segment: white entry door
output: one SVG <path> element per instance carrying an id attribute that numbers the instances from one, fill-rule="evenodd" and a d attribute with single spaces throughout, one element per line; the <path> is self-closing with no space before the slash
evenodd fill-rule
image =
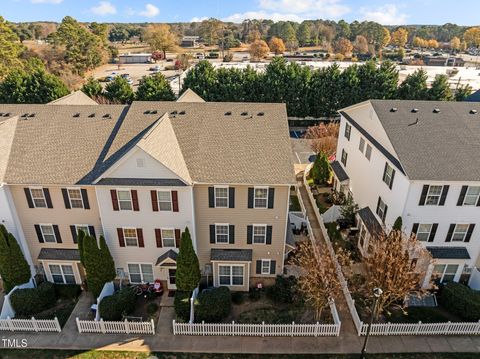
<path id="1" fill-rule="evenodd" d="M 172 269 L 168 269 L 168 289 L 171 290 L 176 290 L 176 268 L 170 268 Z"/>

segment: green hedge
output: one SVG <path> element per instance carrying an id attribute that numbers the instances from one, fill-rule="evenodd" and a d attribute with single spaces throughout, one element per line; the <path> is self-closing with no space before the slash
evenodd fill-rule
<path id="1" fill-rule="evenodd" d="M 133 287 L 127 287 L 118 291 L 112 295 L 104 298 L 102 300 L 99 307 L 100 313 L 101 318 L 105 320 L 112 321 L 122 320 L 122 317 L 128 315 L 134 311 L 136 302 L 136 295 L 134 291 Z"/>
<path id="2" fill-rule="evenodd" d="M 71 300 L 77 299 L 81 292 L 81 289 L 80 285 L 74 284 L 54 284 L 56 296 L 61 299 L 73 299 Z"/>
<path id="3" fill-rule="evenodd" d="M 450 282 L 443 287 L 442 293 L 439 299 L 441 304 L 449 311 L 467 321 L 476 321 L 480 320 L 480 292 L 471 289 L 465 285 L 453 282 Z"/>
<path id="4" fill-rule="evenodd" d="M 206 290 L 199 294 L 198 299 L 198 304 L 195 309 L 196 320 L 199 322 L 203 321 L 208 322 L 219 322 L 226 318 L 230 314 L 231 308 L 231 293 L 228 287 L 220 287 Z"/>
<path id="5" fill-rule="evenodd" d="M 12 306 L 18 316 L 26 316 L 34 315 L 55 306 L 57 299 L 55 292 L 54 284 L 50 282 L 45 282 L 40 284 L 37 288 L 33 288 L 19 289 L 12 293 L 11 298 L 10 296 Z"/>
<path id="6" fill-rule="evenodd" d="M 267 297 L 271 300 L 278 303 L 284 303 L 289 304 L 294 302 L 297 298 L 297 279 L 293 276 L 285 276 L 277 275 L 274 285 L 266 289 Z"/>
<path id="7" fill-rule="evenodd" d="M 174 305 L 175 311 L 177 318 L 182 319 L 180 320 L 188 321 L 190 316 L 190 302 L 191 292 L 180 291 L 176 291 L 174 301 Z"/>

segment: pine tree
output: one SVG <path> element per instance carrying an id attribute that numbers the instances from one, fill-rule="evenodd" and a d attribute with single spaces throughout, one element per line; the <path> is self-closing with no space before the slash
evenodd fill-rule
<path id="1" fill-rule="evenodd" d="M 102 86 L 99 81 L 93 78 L 94 77 L 89 77 L 86 83 L 82 86 L 81 90 L 87 95 L 91 98 L 101 95 L 103 90 Z"/>
<path id="2" fill-rule="evenodd" d="M 405 79 L 400 85 L 397 92 L 397 98 L 404 100 L 425 100 L 427 97 L 427 80 L 428 76 L 424 69 L 419 69 L 412 73 L 408 75 Z"/>
<path id="3" fill-rule="evenodd" d="M 97 239 L 89 235 L 85 235 L 83 242 L 83 258 L 87 279 L 87 284 L 89 289 L 96 299 L 102 290 L 105 283 L 112 281 L 116 275 L 114 263 L 113 259 L 109 251 L 103 236 L 99 237 L 100 247 L 98 246 Z"/>
<path id="4" fill-rule="evenodd" d="M 112 82 L 108 83 L 105 89 L 105 95 L 109 100 L 114 101 L 118 101 L 125 104 L 130 103 L 134 98 L 134 93 L 130 85 L 126 79 L 122 77 L 117 76 Z"/>
<path id="5" fill-rule="evenodd" d="M 402 229 L 403 221 L 401 216 L 399 216 L 395 221 L 392 227 L 392 230 L 399 231 L 403 230 Z"/>
<path id="6" fill-rule="evenodd" d="M 182 234 L 180 248 L 177 258 L 176 285 L 178 290 L 181 291 L 191 292 L 197 287 L 201 277 L 199 262 L 193 247 L 191 237 L 187 226 Z"/>
<path id="7" fill-rule="evenodd" d="M 31 277 L 30 267 L 23 254 L 17 241 L 13 235 L 7 231 L 4 225 L 0 225 L 0 274 L 3 280 L 5 291 L 8 292 L 15 286 L 28 282 Z"/>
<path id="8" fill-rule="evenodd" d="M 84 253 L 84 243 L 85 237 L 86 235 L 84 231 L 79 231 L 77 235 L 77 242 L 79 251 L 80 259 L 81 264 L 85 267 Z"/>
<path id="9" fill-rule="evenodd" d="M 169 84 L 165 78 L 161 73 L 157 73 L 152 76 L 145 76 L 140 80 L 136 95 L 136 99 L 142 101 L 171 101 L 175 100 L 175 96 Z"/>
<path id="10" fill-rule="evenodd" d="M 430 89 L 428 90 L 428 94 L 429 100 L 444 101 L 449 101 L 453 100 L 453 96 L 448 81 L 448 77 L 442 74 L 436 76 L 432 84 Z"/>
<path id="11" fill-rule="evenodd" d="M 330 178 L 330 167 L 327 156 L 324 152 L 320 152 L 316 157 L 312 170 L 312 178 L 316 184 L 326 184 Z"/>

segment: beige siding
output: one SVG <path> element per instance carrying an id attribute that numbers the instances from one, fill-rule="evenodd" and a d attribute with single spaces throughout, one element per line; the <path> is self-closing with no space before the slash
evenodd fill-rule
<path id="1" fill-rule="evenodd" d="M 41 187 L 49 189 L 52 202 L 53 208 L 29 208 L 24 191 L 25 186 L 20 186 L 16 185 L 11 187 L 12 195 L 15 205 L 34 264 L 38 265 L 38 254 L 42 248 L 79 248 L 73 241 L 70 229 L 70 225 L 80 224 L 93 225 L 97 236 L 102 235 L 102 228 L 97 203 L 97 199 L 93 187 L 78 187 L 87 189 L 90 209 L 66 209 L 62 195 L 61 188 L 67 187 L 49 185 Z M 62 243 L 39 243 L 34 226 L 36 224 L 51 224 L 58 225 L 60 234 L 62 239 Z"/>
<path id="2" fill-rule="evenodd" d="M 282 274 L 284 253 L 286 224 L 286 217 L 288 209 L 289 186 L 275 186 L 274 209 L 248 209 L 248 187 L 254 186 L 235 186 L 235 208 L 209 208 L 208 193 L 208 185 L 194 185 L 194 191 L 196 234 L 198 249 L 198 255 L 202 272 L 206 264 L 210 262 L 210 252 L 212 248 L 231 249 L 253 249 L 253 255 L 252 262 L 250 266 L 250 286 L 263 282 L 276 275 L 259 275 L 255 273 L 257 260 L 266 259 L 276 260 L 276 274 Z M 226 223 L 235 225 L 235 244 L 210 244 L 210 225 L 216 223 Z M 272 245 L 247 244 L 247 226 L 254 224 L 266 224 L 272 226 Z"/>

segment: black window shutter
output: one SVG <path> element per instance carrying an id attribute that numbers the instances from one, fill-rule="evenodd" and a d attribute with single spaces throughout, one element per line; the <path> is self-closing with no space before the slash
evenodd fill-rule
<path id="1" fill-rule="evenodd" d="M 46 202 L 48 208 L 53 208 L 53 207 L 49 190 L 48 188 L 44 188 L 43 190 Z"/>
<path id="2" fill-rule="evenodd" d="M 72 238 L 74 243 L 75 243 L 79 242 L 77 240 L 77 233 L 76 226 L 74 225 L 70 225 L 70 227 Z"/>
<path id="3" fill-rule="evenodd" d="M 468 186 L 462 186 L 460 194 L 457 202 L 457 206 L 462 206 L 464 201 L 465 196 L 468 188 Z"/>
<path id="4" fill-rule="evenodd" d="M 96 235 L 94 226 L 88 226 L 89 230 L 89 234 L 95 238 L 96 238 Z"/>
<path id="5" fill-rule="evenodd" d="M 428 240 L 428 242 L 433 242 L 435 237 L 438 226 L 438 223 L 434 223 L 432 226 L 432 227 Z"/>
<path id="6" fill-rule="evenodd" d="M 272 209 L 273 207 L 274 209 L 274 201 L 275 189 L 273 188 L 269 188 L 268 193 L 268 208 Z"/>
<path id="7" fill-rule="evenodd" d="M 383 216 L 382 221 L 385 222 L 386 217 L 388 209 L 388 207 L 389 206 L 385 205 L 385 209 L 383 213 Z"/>
<path id="8" fill-rule="evenodd" d="M 215 206 L 214 189 L 214 187 L 208 187 L 208 192 L 209 208 L 214 208 Z"/>
<path id="9" fill-rule="evenodd" d="M 475 224 L 470 224 L 468 229 L 467 232 L 464 242 L 469 242 L 471 238 L 473 231 L 475 227 Z"/>
<path id="10" fill-rule="evenodd" d="M 253 227 L 252 225 L 248 225 L 247 228 L 247 244 L 252 244 L 253 234 Z"/>
<path id="11" fill-rule="evenodd" d="M 267 226 L 266 239 L 266 244 L 270 245 L 271 243 L 272 245 L 272 226 Z"/>
<path id="12" fill-rule="evenodd" d="M 392 170 L 391 180 L 390 183 L 389 188 L 392 189 L 395 175 L 396 171 L 394 170 Z"/>
<path id="13" fill-rule="evenodd" d="M 381 199 L 379 196 L 377 203 L 376 212 L 378 216 L 379 210 L 379 208 Z"/>
<path id="14" fill-rule="evenodd" d="M 229 208 L 235 208 L 235 188 L 233 187 L 229 187 Z"/>
<path id="15" fill-rule="evenodd" d="M 233 225 L 229 225 L 229 244 L 234 244 L 235 242 L 235 226 Z"/>
<path id="16" fill-rule="evenodd" d="M 383 177 L 382 179 L 385 183 L 386 181 L 386 174 L 388 166 L 388 164 L 386 161 L 384 168 Z"/>
<path id="17" fill-rule="evenodd" d="M 210 225 L 210 243 L 215 243 L 215 225 Z"/>
<path id="18" fill-rule="evenodd" d="M 84 209 L 90 209 L 89 201 L 88 196 L 87 190 L 85 189 L 81 189 L 81 193 L 83 201 Z"/>
<path id="19" fill-rule="evenodd" d="M 257 260 L 256 263 L 256 274 L 261 274 L 262 265 L 262 261 L 261 260 Z"/>
<path id="20" fill-rule="evenodd" d="M 419 204 L 421 206 L 425 205 L 426 197 L 429 189 L 429 185 L 424 185 L 422 191 Z"/>
<path id="21" fill-rule="evenodd" d="M 480 195 L 477 201 L 476 206 L 480 206 Z"/>
<path id="22" fill-rule="evenodd" d="M 414 234 L 417 234 L 419 225 L 419 223 L 414 223 L 412 228 L 412 232 L 410 233 Z"/>
<path id="23" fill-rule="evenodd" d="M 270 265 L 270 274 L 275 274 L 276 272 L 276 260 L 271 260 Z"/>
<path id="24" fill-rule="evenodd" d="M 62 243 L 62 239 L 59 231 L 58 225 L 53 225 L 54 232 L 56 239 L 57 243 Z"/>
<path id="25" fill-rule="evenodd" d="M 450 242 L 455 228 L 455 224 L 450 224 L 446 239 L 446 242 Z"/>
<path id="26" fill-rule="evenodd" d="M 24 190 L 26 197 L 29 209 L 30 208 L 34 208 L 33 199 L 32 201 L 31 193 L 29 188 L 24 188 Z"/>
<path id="27" fill-rule="evenodd" d="M 254 188 L 250 188 L 252 187 L 248 188 L 248 208 L 253 208 L 254 206 Z"/>
<path id="28" fill-rule="evenodd" d="M 69 198 L 67 189 L 63 188 L 61 189 L 64 202 L 66 210 L 71 208 Z"/>
<path id="29" fill-rule="evenodd" d="M 38 240 L 40 243 L 44 243 L 44 241 L 40 226 L 41 225 L 34 225 Z"/>
<path id="30" fill-rule="evenodd" d="M 443 206 L 445 203 L 449 188 L 449 185 L 444 185 L 443 188 L 441 195 L 440 201 L 439 204 L 441 206 Z"/>

